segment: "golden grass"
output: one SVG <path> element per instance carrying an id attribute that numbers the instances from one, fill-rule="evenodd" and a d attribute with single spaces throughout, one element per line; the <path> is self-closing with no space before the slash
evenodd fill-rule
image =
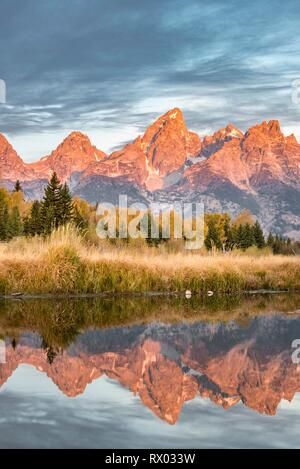
<path id="1" fill-rule="evenodd" d="M 98 247 L 89 244 L 70 226 L 57 231 L 47 240 L 40 238 L 27 239 L 23 238 L 0 244 L 0 293 L 7 294 L 18 292 L 29 294 L 53 294 L 64 293 L 69 294 L 111 292 L 138 292 L 153 291 L 182 292 L 188 289 L 198 293 L 210 290 L 217 292 L 241 292 L 247 290 L 267 289 L 274 290 L 300 290 L 300 258 L 268 255 L 262 256 L 232 254 L 207 254 L 185 251 L 171 253 L 166 250 L 146 247 L 144 243 L 138 241 L 126 247 L 123 243 L 112 244 L 108 242 L 99 243 Z"/>

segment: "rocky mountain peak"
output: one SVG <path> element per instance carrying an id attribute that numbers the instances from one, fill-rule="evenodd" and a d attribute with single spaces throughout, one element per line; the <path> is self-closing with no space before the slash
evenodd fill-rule
<path id="1" fill-rule="evenodd" d="M 188 156 L 193 156 L 200 152 L 201 146 L 201 139 L 194 133 L 188 131 L 182 112 L 179 108 L 174 108 L 155 121 L 146 131 L 141 141 L 141 148 L 146 154 L 148 163 L 159 176 L 164 176 L 179 169 L 185 162 Z"/>
<path id="2" fill-rule="evenodd" d="M 292 134 L 287 137 L 286 138 L 286 143 L 289 144 L 293 145 L 297 145 L 299 144 L 295 135 L 293 134 Z"/>
<path id="3" fill-rule="evenodd" d="M 245 136 L 247 140 L 248 137 L 255 139 L 259 142 L 263 139 L 266 140 L 271 140 L 284 141 L 285 139 L 284 134 L 283 134 L 278 120 L 271 120 L 268 122 L 264 121 L 260 124 L 256 125 L 249 129 Z"/>
<path id="4" fill-rule="evenodd" d="M 3 134 L 0 133 L 0 180 L 10 180 L 15 181 L 18 179 L 23 180 L 28 178 L 30 172 L 16 151 Z"/>
<path id="5" fill-rule="evenodd" d="M 17 164 L 18 163 L 22 163 L 22 161 L 20 157 L 19 157 L 17 153 L 12 146 L 8 141 L 4 135 L 0 133 L 0 160 L 3 162 L 9 163 L 11 161 Z"/>
<path id="6" fill-rule="evenodd" d="M 73 173 L 82 173 L 90 163 L 101 161 L 106 158 L 106 154 L 95 147 L 91 142 L 88 136 L 78 131 L 76 131 L 69 134 L 63 141 L 50 155 L 43 158 L 38 162 L 31 165 L 34 170 L 48 178 L 51 172 L 55 171 L 63 182 L 69 180 Z"/>
<path id="7" fill-rule="evenodd" d="M 228 124 L 225 128 L 220 129 L 210 136 L 206 136 L 203 141 L 202 148 L 201 156 L 206 158 L 218 151 L 222 148 L 225 143 L 230 141 L 233 139 L 243 139 L 244 135 L 242 131 L 237 128 L 232 124 Z"/>

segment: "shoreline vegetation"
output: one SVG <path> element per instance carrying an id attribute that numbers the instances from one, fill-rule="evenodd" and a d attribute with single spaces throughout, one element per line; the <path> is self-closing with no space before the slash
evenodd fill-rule
<path id="1" fill-rule="evenodd" d="M 233 295 L 192 297 L 191 299 L 168 297 L 163 299 L 152 297 L 103 298 L 83 299 L 47 299 L 43 300 L 31 299 L 20 301 L 0 300 L 0 338 L 10 337 L 16 346 L 23 333 L 33 331 L 41 335 L 46 348 L 64 348 L 71 344 L 81 332 L 94 329 L 104 329 L 139 326 L 155 322 L 167 324 L 207 322 L 212 323 L 221 322 L 225 324 L 234 321 L 246 328 L 251 322 L 253 318 L 262 315 L 286 315 L 299 316 L 300 294 L 286 294 L 266 295 Z"/>
<path id="2" fill-rule="evenodd" d="M 300 257 L 268 254 L 262 252 L 256 255 L 232 251 L 227 253 L 211 252 L 205 253 L 181 251 L 170 252 L 170 246 L 150 247 L 146 245 L 144 240 L 134 240 L 127 246 L 120 240 L 113 244 L 109 241 L 101 240 L 97 246 L 89 242 L 80 231 L 71 225 L 59 227 L 48 237 L 16 238 L 9 242 L 0 244 L 0 295 L 88 295 L 108 293 L 129 293 L 158 292 L 183 293 L 188 289 L 194 294 L 206 294 L 210 291 L 217 293 L 239 293 L 259 290 L 300 291 Z"/>
<path id="3" fill-rule="evenodd" d="M 205 323 L 213 325 L 219 323 L 228 324 L 233 321 L 241 327 L 250 327 L 253 319 L 262 315 L 267 317 L 276 315 L 294 317 L 299 317 L 300 295 L 286 294 L 256 295 L 233 295 L 192 297 L 188 300 L 182 297 L 167 297 L 163 298 L 151 297 L 104 298 L 82 299 L 47 299 L 43 300 L 35 299 L 20 301 L 0 300 L 0 339 L 10 341 L 13 349 L 17 349 L 18 344 L 22 344 L 22 335 L 30 333 L 39 334 L 42 347 L 45 351 L 48 363 L 52 364 L 56 356 L 62 353 L 86 331 L 126 328 L 126 333 L 129 337 L 136 328 L 140 329 L 154 323 L 156 328 L 162 325 L 181 324 L 184 329 L 191 324 L 199 325 Z"/>

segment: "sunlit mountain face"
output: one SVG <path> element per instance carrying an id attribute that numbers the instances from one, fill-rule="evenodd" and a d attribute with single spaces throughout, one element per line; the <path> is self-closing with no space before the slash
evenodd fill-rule
<path id="1" fill-rule="evenodd" d="M 300 205 L 295 202 L 300 194 L 299 178 L 300 174 L 300 145 L 294 135 L 285 135 L 281 129 L 279 121 L 271 120 L 252 127 L 244 133 L 231 124 L 203 138 L 188 129 L 182 111 L 174 107 L 146 128 L 145 132 L 117 151 L 107 154 L 92 144 L 88 136 L 80 132 L 72 132 L 50 154 L 33 163 L 25 163 L 5 137 L 0 134 L 0 185 L 13 189 L 16 180 L 20 180 L 27 199 L 41 198 L 48 180 L 55 170 L 60 180 L 69 184 L 73 194 L 85 199 L 92 203 L 102 202 L 119 203 L 119 194 L 126 194 L 131 202 L 162 202 L 166 203 L 183 202 L 203 202 L 206 211 L 226 211 L 234 216 L 246 208 L 258 217 L 266 231 L 282 232 L 292 238 L 299 238 Z"/>
<path id="2" fill-rule="evenodd" d="M 9 385 L 10 379 L 18 370 L 21 365 L 28 365 L 40 373 L 44 373 L 67 398 L 74 398 L 84 394 L 92 383 L 105 376 L 117 383 L 134 395 L 158 418 L 172 425 L 179 423 L 182 410 L 189 400 L 208 400 L 225 411 L 235 406 L 243 405 L 257 413 L 275 416 L 282 401 L 293 401 L 296 393 L 300 391 L 300 366 L 292 359 L 293 341 L 300 337 L 299 298 L 284 295 L 278 296 L 267 298 L 241 298 L 232 301 L 222 298 L 218 300 L 195 300 L 192 304 L 183 300 L 167 300 L 159 305 L 157 300 L 149 299 L 124 301 L 112 300 L 98 300 L 90 303 L 83 301 L 57 304 L 36 302 L 6 304 L 1 307 L 0 323 L 6 337 L 6 363 L 0 365 L 0 382 L 2 389 Z M 145 308 L 147 302 L 150 320 L 139 313 L 130 317 L 131 311 Z M 88 318 L 81 314 L 89 310 Z M 199 418 L 201 421 L 201 406 L 199 405 Z M 184 319 L 178 320 L 180 312 Z"/>

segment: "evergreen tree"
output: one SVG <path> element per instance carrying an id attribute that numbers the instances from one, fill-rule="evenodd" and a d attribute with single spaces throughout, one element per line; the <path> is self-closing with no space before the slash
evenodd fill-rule
<path id="1" fill-rule="evenodd" d="M 47 235 L 51 233 L 53 229 L 56 229 L 61 223 L 62 216 L 61 209 L 61 193 L 62 187 L 58 178 L 55 172 L 54 172 L 49 183 L 45 189 L 44 197 L 42 202 L 41 211 L 41 222 L 44 234 Z"/>
<path id="2" fill-rule="evenodd" d="M 241 224 L 236 228 L 235 235 L 235 241 L 236 247 L 241 248 L 243 248 L 242 247 L 244 240 L 244 229 L 242 224 Z"/>
<path id="3" fill-rule="evenodd" d="M 250 247 L 255 244 L 252 227 L 249 223 L 247 223 L 243 225 L 242 224 L 238 226 L 235 237 L 236 239 L 236 246 L 244 250 Z"/>
<path id="4" fill-rule="evenodd" d="M 0 241 L 5 241 L 9 239 L 9 216 L 7 203 L 6 201 L 2 199 L 2 201 L 0 198 Z"/>
<path id="5" fill-rule="evenodd" d="M 22 190 L 21 184 L 19 180 L 17 180 L 15 184 L 13 192 L 21 192 Z"/>
<path id="6" fill-rule="evenodd" d="M 31 212 L 29 222 L 29 235 L 33 236 L 42 234 L 43 230 L 42 228 L 41 217 L 41 203 L 38 201 L 34 201 L 31 208 Z"/>
<path id="7" fill-rule="evenodd" d="M 264 236 L 263 231 L 258 221 L 256 221 L 252 228 L 253 232 L 254 240 L 255 244 L 258 248 L 262 248 L 265 247 L 265 240 Z"/>
<path id="8" fill-rule="evenodd" d="M 51 365 L 52 365 L 57 355 L 57 353 L 53 347 L 51 345 L 47 350 L 46 352 L 47 358 L 48 363 Z"/>
<path id="9" fill-rule="evenodd" d="M 66 183 L 61 187 L 59 197 L 60 197 L 59 210 L 58 216 L 59 220 L 59 224 L 66 225 L 64 224 L 70 223 L 73 217 L 74 212 L 74 208 L 71 193 L 67 184 Z"/>
<path id="10" fill-rule="evenodd" d="M 245 245 L 241 246 L 245 249 L 254 245 L 255 243 L 254 235 L 253 231 L 253 227 L 248 223 L 247 222 L 244 226 L 243 244 Z"/>
<path id="11" fill-rule="evenodd" d="M 23 219 L 23 234 L 27 237 L 29 237 L 31 235 L 30 226 L 30 218 L 27 216 L 26 215 Z"/>
<path id="12" fill-rule="evenodd" d="M 231 249 L 234 249 L 235 247 L 239 247 L 239 243 L 238 228 L 239 227 L 234 224 L 232 225 L 231 226 L 231 235 L 232 245 Z"/>
<path id="13" fill-rule="evenodd" d="M 272 232 L 270 232 L 267 240 L 267 245 L 273 249 L 274 242 L 275 240 L 273 235 Z"/>
<path id="14" fill-rule="evenodd" d="M 17 342 L 16 338 L 13 338 L 11 342 L 11 343 L 13 350 L 16 350 L 17 346 Z"/>
<path id="15" fill-rule="evenodd" d="M 218 249 L 222 249 L 222 243 L 220 237 L 220 235 L 215 222 L 211 221 L 210 221 L 208 225 L 208 232 L 204 242 L 205 246 L 208 250 L 210 250 L 214 247 Z"/>
<path id="16" fill-rule="evenodd" d="M 231 250 L 233 249 L 234 245 L 234 234 L 231 226 L 230 219 L 229 217 L 226 217 L 224 224 L 224 247 L 226 251 Z"/>
<path id="17" fill-rule="evenodd" d="M 300 243 L 296 241 L 292 241 L 291 239 L 282 237 L 282 236 L 278 234 L 274 235 L 270 233 L 267 240 L 267 245 L 273 250 L 273 254 L 294 255 L 299 255 L 300 253 Z"/>
<path id="18" fill-rule="evenodd" d="M 23 228 L 19 210 L 18 206 L 14 206 L 12 210 L 11 214 L 9 218 L 9 236 L 10 238 L 17 237 L 21 235 L 23 231 Z"/>
<path id="19" fill-rule="evenodd" d="M 275 254 L 279 254 L 281 253 L 284 242 L 283 238 L 277 234 L 276 235 L 274 239 L 273 248 L 273 253 Z"/>
<path id="20" fill-rule="evenodd" d="M 42 232 L 46 235 L 50 234 L 55 229 L 72 221 L 74 213 L 74 208 L 71 194 L 67 184 L 61 185 L 61 184 L 55 172 L 53 175 L 49 183 L 45 189 L 44 197 L 41 204 L 40 213 Z"/>

